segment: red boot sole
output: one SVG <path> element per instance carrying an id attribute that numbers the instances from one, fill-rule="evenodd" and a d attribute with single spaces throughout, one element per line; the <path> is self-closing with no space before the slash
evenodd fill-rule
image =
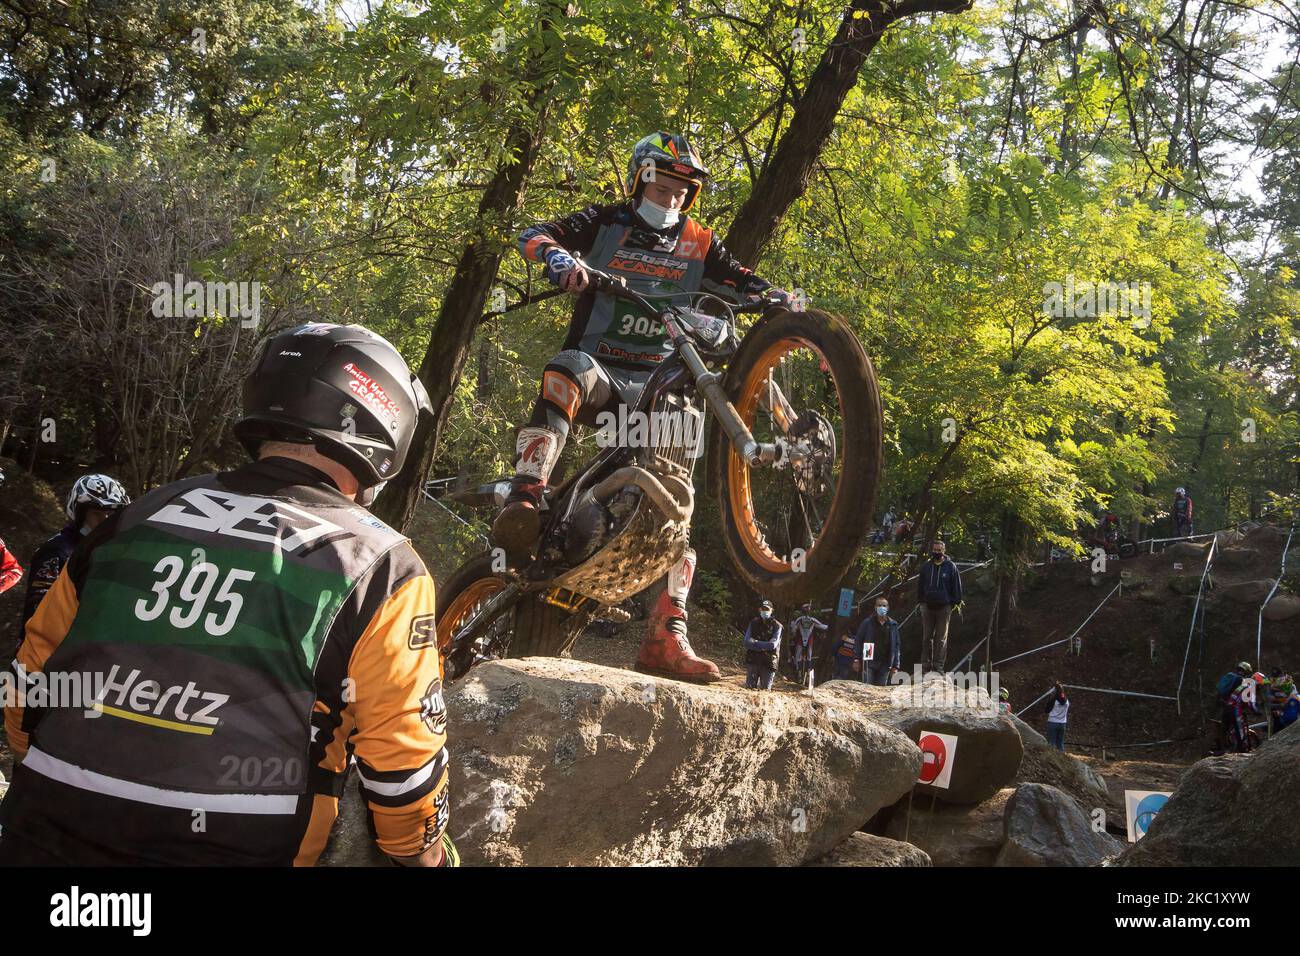
<path id="1" fill-rule="evenodd" d="M 658 669 L 654 669 L 637 662 L 634 666 L 634 670 L 638 672 L 688 683 L 701 684 L 710 684 L 722 680 L 722 674 L 683 675 L 678 673 Z"/>

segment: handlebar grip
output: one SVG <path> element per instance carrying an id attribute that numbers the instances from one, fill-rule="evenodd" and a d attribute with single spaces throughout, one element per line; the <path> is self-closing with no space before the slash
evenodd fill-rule
<path id="1" fill-rule="evenodd" d="M 626 283 L 611 276 L 588 269 L 591 282 L 590 288 L 594 291 L 600 293 L 617 293 L 626 291 Z"/>

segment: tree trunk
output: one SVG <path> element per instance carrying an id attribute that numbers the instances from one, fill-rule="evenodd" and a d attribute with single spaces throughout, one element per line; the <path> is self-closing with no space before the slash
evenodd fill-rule
<path id="1" fill-rule="evenodd" d="M 480 319 L 483 313 L 504 252 L 499 233 L 512 229 L 523 202 L 525 186 L 535 164 L 545 129 L 549 92 L 555 80 L 544 64 L 545 49 L 559 40 L 554 21 L 565 15 L 565 7 L 554 0 L 548 4 L 539 28 L 546 41 L 543 53 L 533 55 L 524 68 L 530 87 L 525 114 L 512 126 L 506 139 L 509 160 L 498 167 L 478 207 L 477 226 L 466 243 L 446 292 L 419 371 L 433 407 L 433 415 L 422 418 L 414 437 L 405 467 L 390 483 L 372 510 L 393 527 L 404 528 L 414 515 Z"/>
<path id="2" fill-rule="evenodd" d="M 753 268 L 790 207 L 803 195 L 817 161 L 831 133 L 843 102 L 857 82 L 861 66 L 887 28 L 896 21 L 922 13 L 960 12 L 969 8 L 973 0 L 904 0 L 898 4 L 887 0 L 852 0 L 845 10 L 839 29 L 807 82 L 790 123 L 728 231 L 723 244 L 745 266 Z"/>

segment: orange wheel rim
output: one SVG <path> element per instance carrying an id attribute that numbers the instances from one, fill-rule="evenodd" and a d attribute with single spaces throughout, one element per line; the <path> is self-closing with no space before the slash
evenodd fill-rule
<path id="1" fill-rule="evenodd" d="M 459 593 L 449 606 L 438 618 L 436 629 L 439 650 L 445 657 L 449 652 L 452 638 L 468 619 L 485 601 L 505 588 L 505 583 L 497 578 L 485 577 L 475 581 Z"/>
<path id="2" fill-rule="evenodd" d="M 749 467 L 733 446 L 728 446 L 727 467 L 730 511 L 745 550 L 761 569 L 778 574 L 793 573 L 792 561 L 773 552 L 759 528 L 753 502 Z M 830 366 L 821 350 L 808 340 L 801 338 L 787 338 L 775 342 L 764 351 L 751 369 L 734 404 L 739 417 L 752 432 L 762 392 L 770 373 L 785 356 L 800 348 L 806 348 L 815 353 L 828 370 Z M 814 541 L 804 554 L 805 560 L 815 549 L 818 542 Z M 836 395 L 842 421 L 843 411 L 836 382 Z"/>

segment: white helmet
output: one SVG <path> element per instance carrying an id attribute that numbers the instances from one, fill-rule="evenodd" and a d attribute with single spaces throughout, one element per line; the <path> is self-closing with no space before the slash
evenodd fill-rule
<path id="1" fill-rule="evenodd" d="M 1179 487 L 1175 489 L 1175 495 L 1186 495 L 1186 491 L 1184 487 Z"/>
<path id="2" fill-rule="evenodd" d="M 115 478 L 102 474 L 91 474 L 80 477 L 74 484 L 68 496 L 65 511 L 70 520 L 77 522 L 79 509 L 85 506 L 114 510 L 128 505 L 131 499 L 123 487 Z"/>

